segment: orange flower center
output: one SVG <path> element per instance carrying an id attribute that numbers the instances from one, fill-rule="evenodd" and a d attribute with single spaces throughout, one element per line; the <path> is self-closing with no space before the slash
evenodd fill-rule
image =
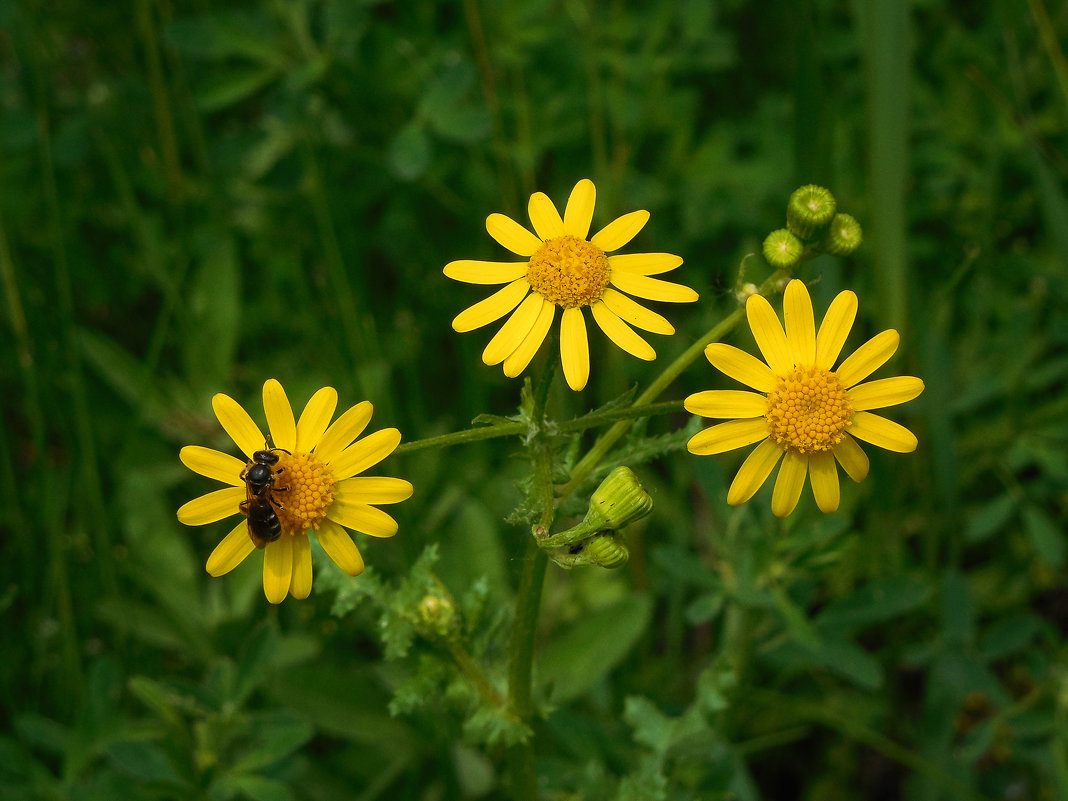
<path id="1" fill-rule="evenodd" d="M 815 366 L 796 367 L 778 380 L 778 386 L 768 394 L 766 415 L 770 438 L 785 449 L 792 449 L 801 453 L 827 451 L 840 442 L 847 428 L 851 425 L 853 409 L 848 399 L 846 389 L 835 373 Z"/>
<path id="2" fill-rule="evenodd" d="M 314 453 L 296 452 L 292 454 L 279 453 L 273 497 L 277 502 L 276 511 L 284 532 L 292 534 L 302 533 L 309 529 L 318 529 L 325 518 L 336 494 L 337 483 L 328 467 Z"/>
<path id="3" fill-rule="evenodd" d="M 542 245 L 530 258 L 526 277 L 532 288 L 549 301 L 564 308 L 588 306 L 601 297 L 609 284 L 610 270 L 608 259 L 604 251 L 587 241 L 570 235 L 545 240 Z"/>

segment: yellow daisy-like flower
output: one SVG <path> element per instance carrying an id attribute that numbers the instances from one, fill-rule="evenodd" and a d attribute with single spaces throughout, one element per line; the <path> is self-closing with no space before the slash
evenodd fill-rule
<path id="1" fill-rule="evenodd" d="M 250 462 L 201 445 L 182 447 L 179 459 L 194 472 L 230 485 L 183 504 L 176 516 L 185 525 L 206 525 L 242 512 L 242 503 L 251 497 L 243 475 L 255 453 L 273 446 L 278 461 L 272 467 L 274 478 L 270 492 L 281 533 L 264 547 L 263 581 L 266 598 L 272 603 L 281 603 L 289 593 L 300 600 L 311 594 L 312 560 L 307 530 L 312 529 L 325 551 L 342 570 L 355 577 L 365 569 L 362 556 L 343 526 L 375 537 L 392 537 L 399 527 L 391 516 L 372 505 L 403 502 L 412 495 L 412 483 L 400 478 L 356 476 L 392 453 L 402 439 L 396 428 L 383 429 L 357 440 L 371 419 L 372 405 L 364 400 L 330 423 L 337 404 L 337 390 L 327 386 L 315 392 L 297 421 L 281 383 L 271 378 L 263 386 L 263 400 L 272 446 L 264 446 L 267 440 L 256 423 L 236 401 L 222 393 L 214 395 L 211 406 L 223 427 Z M 220 576 L 232 570 L 257 548 L 245 517 L 210 554 L 205 568 L 211 576 Z"/>
<path id="2" fill-rule="evenodd" d="M 486 228 L 492 238 L 526 262 L 453 261 L 443 269 L 446 277 L 472 284 L 506 284 L 501 290 L 457 315 L 452 324 L 457 332 L 473 331 L 513 312 L 486 347 L 481 357 L 486 365 L 502 364 L 506 376 L 515 378 L 523 372 L 543 342 L 554 321 L 556 308 L 561 307 L 560 349 L 564 375 L 572 390 L 583 390 L 590 372 L 589 348 L 583 307 L 589 307 L 594 320 L 611 341 L 627 352 L 646 361 L 656 358 L 655 351 L 631 326 L 656 334 L 674 334 L 674 328 L 665 318 L 632 300 L 627 294 L 649 300 L 692 303 L 699 295 L 688 287 L 650 277 L 680 267 L 683 258 L 667 253 L 608 255 L 629 243 L 649 220 L 649 212 L 643 210 L 626 213 L 589 238 L 596 196 L 594 183 L 585 178 L 574 186 L 562 218 L 551 200 L 542 192 L 531 195 L 527 211 L 536 234 L 503 214 L 495 213 L 487 217 Z"/>
<path id="3" fill-rule="evenodd" d="M 785 331 L 768 300 L 757 294 L 747 299 L 746 310 L 749 323 L 766 364 L 738 348 L 720 343 L 709 344 L 704 353 L 714 368 L 758 391 L 712 390 L 691 394 L 683 403 L 688 411 L 702 416 L 729 420 L 708 428 L 689 439 L 688 450 L 697 455 L 711 455 L 760 442 L 744 461 L 729 488 L 727 502 L 734 506 L 750 500 L 782 458 L 773 492 L 772 512 L 782 518 L 794 511 L 808 475 L 817 505 L 825 514 L 837 510 L 841 494 L 835 459 L 850 478 L 859 483 L 868 473 L 869 461 L 856 439 L 896 452 L 907 453 L 917 448 L 917 438 L 907 428 L 868 411 L 902 403 L 918 397 L 925 385 L 918 377 L 902 376 L 860 383 L 888 360 L 897 350 L 900 335 L 893 328 L 879 333 L 832 370 L 855 319 L 859 301 L 852 291 L 841 292 L 832 302 L 817 333 L 810 296 L 804 282 L 794 279 L 788 285 L 783 296 Z"/>

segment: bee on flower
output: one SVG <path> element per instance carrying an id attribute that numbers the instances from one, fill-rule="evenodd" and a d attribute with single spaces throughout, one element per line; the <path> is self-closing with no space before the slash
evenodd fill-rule
<path id="1" fill-rule="evenodd" d="M 179 459 L 194 472 L 230 485 L 187 502 L 177 511 L 178 520 L 187 525 L 205 525 L 239 514 L 245 515 L 208 557 L 207 573 L 218 577 L 232 570 L 259 547 L 264 551 L 263 586 L 268 602 L 281 603 L 288 594 L 300 600 L 309 596 L 312 584 L 312 561 L 308 530 L 313 530 L 320 545 L 344 573 L 354 576 L 364 571 L 364 560 L 346 528 L 376 537 L 391 537 L 399 530 L 395 519 L 375 506 L 405 501 L 414 492 L 411 483 L 401 478 L 358 475 L 393 453 L 402 436 L 396 428 L 387 428 L 357 439 L 371 421 L 372 405 L 364 400 L 330 423 L 338 401 L 337 390 L 329 386 L 316 391 L 297 420 L 281 383 L 271 378 L 263 386 L 263 405 L 271 437 L 266 437 L 248 413 L 233 399 L 222 393 L 215 395 L 211 404 L 220 423 L 246 457 L 246 461 L 204 446 L 184 446 Z"/>
<path id="2" fill-rule="evenodd" d="M 594 183 L 584 178 L 574 186 L 562 217 L 550 199 L 542 192 L 531 195 L 527 210 L 535 233 L 503 214 L 491 214 L 486 221 L 487 231 L 496 242 L 526 261 L 506 262 L 463 260 L 450 262 L 444 269 L 445 276 L 468 283 L 506 286 L 457 315 L 452 324 L 455 331 L 467 333 L 511 314 L 486 347 L 481 357 L 486 365 L 502 364 L 506 377 L 517 377 L 524 371 L 540 347 L 556 319 L 556 309 L 560 307 L 560 352 L 564 376 L 573 391 L 584 389 L 590 373 L 589 345 L 584 311 L 586 307 L 605 335 L 623 350 L 643 360 L 655 359 L 655 350 L 634 328 L 657 334 L 672 335 L 675 327 L 659 314 L 634 301 L 629 295 L 651 301 L 695 302 L 699 295 L 689 287 L 651 277 L 678 268 L 683 258 L 668 253 L 610 254 L 628 244 L 641 230 L 651 215 L 643 209 L 625 214 L 589 237 L 596 197 Z"/>
<path id="3" fill-rule="evenodd" d="M 910 401 L 922 393 L 925 383 L 917 377 L 901 376 L 862 382 L 897 352 L 899 333 L 892 329 L 880 332 L 834 368 L 855 318 L 859 302 L 852 291 L 843 291 L 833 300 L 817 332 L 809 293 L 802 280 L 790 280 L 783 295 L 785 331 L 768 300 L 757 294 L 746 300 L 747 319 L 765 362 L 735 347 L 718 342 L 704 349 L 708 361 L 722 372 L 757 391 L 709 390 L 687 396 L 683 407 L 697 415 L 728 420 L 701 431 L 689 440 L 688 451 L 698 455 L 711 455 L 759 443 L 741 465 L 728 491 L 727 502 L 734 506 L 750 500 L 781 461 L 772 496 L 772 512 L 782 518 L 793 512 L 808 477 L 818 508 L 827 514 L 837 510 L 841 493 L 835 461 L 857 483 L 868 474 L 869 462 L 857 439 L 894 452 L 909 453 L 917 448 L 917 437 L 905 427 L 870 411 Z"/>

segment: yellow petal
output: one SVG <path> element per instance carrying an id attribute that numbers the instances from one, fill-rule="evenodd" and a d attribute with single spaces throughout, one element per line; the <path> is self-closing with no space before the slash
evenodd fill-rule
<path id="1" fill-rule="evenodd" d="M 278 539 L 267 544 L 264 555 L 263 574 L 263 582 L 264 590 L 267 600 L 273 604 L 279 604 L 286 598 L 292 582 L 293 570 L 293 536 L 283 535 Z"/>
<path id="2" fill-rule="evenodd" d="M 223 428 L 243 453 L 250 458 L 254 452 L 263 448 L 266 439 L 256 424 L 244 409 L 232 398 L 222 393 L 217 393 L 212 399 L 212 407 Z"/>
<path id="3" fill-rule="evenodd" d="M 613 272 L 610 277 L 611 284 L 620 290 L 627 293 L 644 299 L 671 302 L 695 302 L 699 297 L 698 293 L 687 286 L 633 273 L 623 272 Z"/>
<path id="4" fill-rule="evenodd" d="M 721 453 L 746 446 L 767 437 L 769 432 L 767 421 L 762 417 L 752 419 L 733 420 L 711 426 L 696 434 L 690 439 L 687 445 L 689 452 L 698 455 L 711 455 Z"/>
<path id="5" fill-rule="evenodd" d="M 374 537 L 385 538 L 394 536 L 398 529 L 398 524 L 390 515 L 383 511 L 367 504 L 351 504 L 335 501 L 328 513 L 328 519 L 345 527 Z"/>
<path id="6" fill-rule="evenodd" d="M 249 535 L 246 519 L 242 519 L 240 523 L 219 543 L 209 556 L 206 565 L 206 570 L 212 577 L 218 577 L 231 571 L 245 559 L 251 552 L 255 550 L 255 546 Z"/>
<path id="7" fill-rule="evenodd" d="M 906 453 L 914 451 L 918 444 L 915 434 L 900 424 L 869 412 L 858 412 L 853 417 L 849 432 L 852 436 L 876 446 L 895 452 Z"/>
<path id="8" fill-rule="evenodd" d="M 567 308 L 562 315 L 560 334 L 560 344 L 562 365 L 565 378 L 570 388 L 575 391 L 583 390 L 588 380 L 590 367 L 587 332 L 584 318 L 580 308 Z"/>
<path id="9" fill-rule="evenodd" d="M 780 467 L 774 487 L 772 501 L 772 513 L 778 517 L 786 517 L 795 509 L 803 488 L 808 468 L 808 455 L 804 455 L 788 450 Z"/>
<path id="10" fill-rule="evenodd" d="M 746 313 L 755 340 L 767 364 L 776 375 L 782 376 L 789 372 L 794 365 L 785 333 L 770 303 L 762 295 L 751 295 L 746 302 Z"/>
<path id="11" fill-rule="evenodd" d="M 706 347 L 704 352 L 709 362 L 724 374 L 760 392 L 768 393 L 776 388 L 778 380 L 769 367 L 750 354 L 726 343 L 712 343 Z"/>
<path id="12" fill-rule="evenodd" d="M 566 204 L 564 216 L 564 229 L 567 234 L 582 239 L 586 239 L 591 225 L 595 205 L 596 191 L 593 182 L 588 179 L 581 179 L 573 189 Z"/>
<path id="13" fill-rule="evenodd" d="M 401 439 L 400 431 L 395 428 L 387 428 L 373 433 L 355 443 L 329 462 L 328 465 L 335 480 L 340 481 L 347 479 L 380 462 L 395 450 Z"/>
<path id="14" fill-rule="evenodd" d="M 508 283 L 526 275 L 529 262 L 507 262 L 464 260 L 449 262 L 444 269 L 444 274 L 451 279 L 471 284 L 487 285 Z"/>
<path id="15" fill-rule="evenodd" d="M 408 481 L 400 478 L 371 476 L 360 476 L 341 481 L 338 485 L 335 499 L 350 504 L 389 504 L 401 502 L 408 499 L 413 494 L 413 485 Z"/>
<path id="16" fill-rule="evenodd" d="M 180 452 L 180 460 L 195 473 L 234 486 L 244 487 L 244 482 L 239 476 L 247 463 L 233 456 L 213 449 L 200 446 L 184 446 Z"/>
<path id="17" fill-rule="evenodd" d="M 456 316 L 452 323 L 453 329 L 458 332 L 465 332 L 474 330 L 495 321 L 514 309 L 523 299 L 529 290 L 529 285 L 525 277 L 514 281 L 487 298 L 473 305 Z"/>
<path id="18" fill-rule="evenodd" d="M 814 365 L 816 351 L 815 342 L 816 334 L 813 311 L 810 295 L 803 281 L 792 279 L 785 289 L 783 304 L 785 330 L 792 360 L 795 365 Z"/>
<path id="19" fill-rule="evenodd" d="M 292 579 L 289 593 L 296 599 L 306 599 L 311 593 L 313 575 L 310 542 L 306 534 L 300 534 L 292 537 L 293 556 Z"/>
<path id="20" fill-rule="evenodd" d="M 525 370 L 531 360 L 540 348 L 554 320 L 556 305 L 548 301 L 544 301 L 538 316 L 533 326 L 521 343 L 503 362 L 503 373 L 510 378 L 515 378 Z"/>
<path id="21" fill-rule="evenodd" d="M 246 499 L 246 490 L 242 482 L 242 487 L 231 487 L 214 491 L 194 499 L 182 505 L 177 512 L 177 517 L 180 522 L 186 525 L 203 525 L 215 522 L 240 512 L 239 504 Z"/>
<path id="22" fill-rule="evenodd" d="M 358 549 L 347 532 L 339 525 L 328 519 L 324 521 L 316 532 L 317 540 L 329 556 L 341 570 L 351 576 L 356 576 L 364 571 L 364 562 Z"/>
<path id="23" fill-rule="evenodd" d="M 857 296 L 851 291 L 847 290 L 838 294 L 831 304 L 821 324 L 816 340 L 816 365 L 829 370 L 837 359 L 852 327 L 857 312 L 858 304 Z"/>
<path id="24" fill-rule="evenodd" d="M 745 418 L 754 418 L 762 416 L 767 412 L 767 398 L 763 395 L 747 391 L 731 390 L 709 390 L 689 395 L 683 402 L 684 408 L 691 413 L 710 418 L 728 419 Z"/>
<path id="25" fill-rule="evenodd" d="M 564 232 L 564 223 L 558 211 L 548 196 L 541 192 L 537 192 L 531 195 L 528 204 L 528 214 L 535 231 L 542 241 L 562 236 Z"/>
<path id="26" fill-rule="evenodd" d="M 847 396 L 855 412 L 886 407 L 906 402 L 918 397 L 924 391 L 924 383 L 920 378 L 909 376 L 899 376 L 872 381 L 857 385 L 848 391 Z"/>
<path id="27" fill-rule="evenodd" d="M 682 257 L 667 253 L 642 253 L 638 254 L 621 254 L 608 257 L 609 265 L 611 269 L 643 275 L 652 275 L 664 273 L 675 269 L 683 263 Z"/>
<path id="28" fill-rule="evenodd" d="M 601 330 L 620 348 L 638 358 L 649 361 L 655 359 L 656 355 L 655 351 L 646 341 L 610 310 L 602 301 L 598 300 L 593 303 L 590 308 L 594 318 Z"/>
<path id="29" fill-rule="evenodd" d="M 272 378 L 266 381 L 263 388 L 263 400 L 265 412 L 273 446 L 291 452 L 296 448 L 296 425 L 293 412 L 283 387 L 277 380 Z"/>
<path id="30" fill-rule="evenodd" d="M 331 387 L 323 387 L 317 391 L 307 403 L 297 423 L 296 432 L 296 446 L 294 450 L 309 452 L 316 446 L 324 433 L 336 408 L 338 397 L 336 390 Z"/>
<path id="31" fill-rule="evenodd" d="M 748 456 L 739 469 L 728 491 L 727 501 L 729 505 L 735 506 L 747 502 L 759 490 L 784 453 L 783 449 L 770 439 L 765 439 Z"/>
<path id="32" fill-rule="evenodd" d="M 809 474 L 814 497 L 818 507 L 824 513 L 832 513 L 836 511 L 840 502 L 840 486 L 834 457 L 830 451 L 811 453 L 809 457 Z"/>
<path id="33" fill-rule="evenodd" d="M 488 216 L 486 223 L 486 228 L 491 237 L 508 250 L 523 257 L 530 257 L 542 246 L 542 240 L 518 223 L 503 214 L 495 213 Z"/>
<path id="34" fill-rule="evenodd" d="M 623 247 L 635 237 L 649 220 L 650 214 L 645 210 L 638 210 L 624 215 L 611 222 L 589 240 L 592 244 L 608 253 Z"/>
<path id="35" fill-rule="evenodd" d="M 674 334 L 675 330 L 669 321 L 661 315 L 642 306 L 629 297 L 608 286 L 600 300 L 614 313 L 627 323 L 643 330 L 653 333 L 668 335 Z"/>
<path id="36" fill-rule="evenodd" d="M 369 401 L 363 401 L 350 408 L 329 426 L 315 447 L 314 452 L 323 462 L 328 464 L 362 433 L 372 417 L 373 407 Z"/>
<path id="37" fill-rule="evenodd" d="M 491 339 L 484 350 L 482 356 L 483 362 L 491 366 L 501 363 L 519 347 L 538 319 L 545 299 L 536 292 L 528 295 L 511 316 Z"/>
<path id="38" fill-rule="evenodd" d="M 831 449 L 837 460 L 842 466 L 847 475 L 855 482 L 859 483 L 867 476 L 870 466 L 870 461 L 855 439 L 846 433 L 840 442 Z"/>
<path id="39" fill-rule="evenodd" d="M 845 387 L 849 388 L 863 380 L 889 360 L 897 350 L 900 339 L 897 330 L 890 329 L 880 333 L 858 348 L 855 352 L 845 359 L 836 372 L 839 379 Z"/>

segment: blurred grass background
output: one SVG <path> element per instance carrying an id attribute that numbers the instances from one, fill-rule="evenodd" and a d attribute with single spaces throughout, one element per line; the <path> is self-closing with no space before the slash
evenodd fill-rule
<path id="1" fill-rule="evenodd" d="M 224 579 L 208 579 L 202 564 L 227 527 L 182 528 L 174 509 L 210 488 L 176 460 L 184 443 L 231 448 L 210 411 L 210 395 L 224 390 L 258 415 L 263 379 L 279 377 L 298 409 L 318 386 L 337 386 L 343 407 L 370 398 L 377 427 L 398 426 L 408 440 L 459 429 L 481 412 L 512 413 L 520 387 L 478 360 L 488 334 L 454 335 L 449 320 L 484 295 L 440 275 L 450 259 L 504 257 L 482 226 L 493 210 L 525 220 L 525 198 L 541 189 L 561 205 L 579 177 L 598 184 L 597 226 L 638 207 L 653 212 L 634 249 L 682 254 L 678 279 L 702 293 L 695 307 L 666 310 L 679 334 L 655 342 L 662 366 L 731 308 L 738 265 L 782 219 L 786 197 L 799 183 L 823 182 L 866 228 L 866 246 L 847 262 L 825 258 L 805 267 L 819 315 L 839 289 L 856 290 L 861 314 L 848 348 L 888 325 L 902 331 L 902 349 L 884 374 L 920 374 L 928 385 L 922 398 L 890 415 L 917 430 L 921 448 L 909 457 L 869 449 L 873 470 L 864 485 L 844 487 L 840 513 L 823 519 L 809 500 L 784 524 L 770 518 L 766 488 L 747 508 L 727 510 L 726 487 L 742 455 L 700 460 L 680 453 L 639 469 L 658 506 L 634 537 L 631 565 L 619 573 L 550 571 L 543 608 L 543 699 L 555 708 L 537 728 L 544 797 L 558 799 L 1068 799 L 1066 520 L 1068 516 L 1068 219 L 1066 5 L 1035 0 L 975 4 L 938 0 L 604 3 L 541 0 L 511 4 L 302 0 L 88 3 L 0 2 L 0 273 L 4 296 L 0 377 L 0 626 L 0 794 L 7 798 L 427 799 L 503 797 L 499 753 L 465 742 L 457 710 L 390 716 L 386 705 L 413 662 L 384 663 L 371 604 L 342 619 L 330 616 L 331 592 L 273 609 L 263 600 L 255 558 Z M 402 576 L 427 544 L 440 543 L 439 573 L 456 594 L 485 577 L 491 604 L 507 610 L 525 534 L 501 521 L 516 500 L 517 443 L 498 442 L 392 458 L 383 471 L 412 479 L 417 495 L 397 509 L 399 537 L 359 543 L 380 577 Z M 593 375 L 585 393 L 554 398 L 561 415 L 587 411 L 656 373 L 592 335 Z M 728 383 L 702 362 L 682 375 L 669 397 Z M 685 424 L 683 416 L 648 424 L 654 434 Z M 578 679 L 553 665 L 581 665 Z"/>

